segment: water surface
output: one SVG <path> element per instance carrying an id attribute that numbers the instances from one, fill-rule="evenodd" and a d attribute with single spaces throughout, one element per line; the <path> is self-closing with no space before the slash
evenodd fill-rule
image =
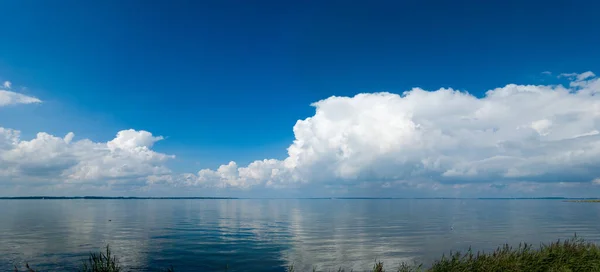
<path id="1" fill-rule="evenodd" d="M 73 200 L 0 200 L 0 271 L 9 271 L 13 266 L 28 262 L 40 271 L 60 271 L 76 269 L 89 252 L 100 250 L 103 245 L 109 244 L 127 271 L 152 271 L 172 265 L 178 271 L 230 271 L 285 271 L 285 267 L 293 263 L 301 271 L 316 268 L 324 270 L 341 266 L 348 269 L 361 270 L 371 268 L 375 259 L 384 261 L 390 269 L 403 261 L 429 262 L 452 250 L 464 250 L 471 245 L 474 249 L 491 250 L 503 243 L 517 244 L 522 241 L 537 243 L 572 237 L 574 233 L 591 241 L 600 241 L 600 203 L 570 203 L 559 200 L 453 200 L 437 199 L 407 200 L 391 199 L 377 200 L 371 199 L 333 200 L 319 199 L 291 200 L 168 200 L 99 200 L 77 199 Z"/>

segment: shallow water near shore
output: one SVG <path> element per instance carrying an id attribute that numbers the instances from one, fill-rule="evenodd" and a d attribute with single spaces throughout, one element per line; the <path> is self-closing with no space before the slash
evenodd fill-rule
<path id="1" fill-rule="evenodd" d="M 521 240 L 535 244 L 570 238 L 575 233 L 591 242 L 600 242 L 600 206 L 593 203 L 571 203 L 558 200 L 397 199 L 277 199 L 269 200 L 247 199 L 158 199 L 112 200 L 71 199 L 67 200 L 0 200 L 0 271 L 9 271 L 15 265 L 21 265 L 27 262 L 40 271 L 67 271 L 77 269 L 90 251 L 98 251 L 108 243 L 126 271 L 151 271 L 172 266 L 178 271 L 273 271 L 283 271 L 292 263 L 299 272 L 314 267 L 321 269 L 335 269 L 340 266 L 347 269 L 362 270 L 371 268 L 375 260 L 381 260 L 390 268 L 397 267 L 400 262 L 429 262 L 452 250 L 464 250 L 471 246 L 476 250 L 491 250 L 504 243 L 517 245 Z"/>

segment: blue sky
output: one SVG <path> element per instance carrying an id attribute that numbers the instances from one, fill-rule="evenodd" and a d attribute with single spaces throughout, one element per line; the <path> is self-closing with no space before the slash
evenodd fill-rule
<path id="1" fill-rule="evenodd" d="M 44 102 L 34 105 L 19 105 L 0 109 L 0 126 L 20 131 L 22 140 L 31 140 L 39 131 L 62 137 L 69 132 L 75 132 L 75 139 L 89 139 L 95 142 L 109 142 L 122 129 L 144 130 L 165 137 L 152 148 L 155 152 L 177 156 L 165 163 L 171 173 L 194 173 L 203 168 L 215 169 L 234 160 L 240 167 L 264 158 L 282 160 L 288 157 L 287 149 L 296 137 L 292 129 L 297 122 L 316 114 L 312 103 L 332 96 L 351 97 L 360 93 L 388 92 L 401 93 L 415 87 L 433 91 L 443 87 L 466 91 L 478 98 L 484 97 L 486 91 L 509 84 L 570 85 L 566 77 L 557 78 L 558 74 L 600 71 L 600 37 L 596 29 L 600 22 L 596 12 L 600 5 L 595 1 L 257 1 L 3 1 L 0 19 L 0 80 L 13 82 L 11 91 L 38 98 Z"/>

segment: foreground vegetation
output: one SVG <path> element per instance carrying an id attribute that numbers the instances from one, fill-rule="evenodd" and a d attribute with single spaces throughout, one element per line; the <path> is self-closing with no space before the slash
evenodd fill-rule
<path id="1" fill-rule="evenodd" d="M 600 246 L 587 242 L 576 236 L 570 240 L 558 241 L 548 244 L 543 244 L 536 248 L 530 244 L 522 243 L 516 248 L 506 245 L 498 248 L 492 252 L 474 252 L 470 249 L 464 253 L 459 252 L 451 253 L 434 262 L 427 268 L 422 265 L 414 265 L 402 264 L 392 271 L 405 272 L 456 272 L 479 271 L 505 271 L 526 272 L 547 271 L 551 272 L 592 271 L 600 271 Z M 121 272 L 125 271 L 119 264 L 117 258 L 112 255 L 108 246 L 104 252 L 90 254 L 89 258 L 81 266 L 80 272 Z M 376 262 L 370 272 L 385 272 L 383 262 Z M 26 264 L 25 270 L 19 270 L 15 267 L 15 271 L 36 272 Z M 297 272 L 293 265 L 287 268 L 287 272 Z M 175 272 L 173 268 L 162 270 L 168 272 Z M 338 272 L 345 271 L 341 267 Z"/>

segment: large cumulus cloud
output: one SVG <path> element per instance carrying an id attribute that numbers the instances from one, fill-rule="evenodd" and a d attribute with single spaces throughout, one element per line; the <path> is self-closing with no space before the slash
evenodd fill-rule
<path id="1" fill-rule="evenodd" d="M 284 159 L 261 159 L 244 166 L 232 161 L 215 169 L 203 169 L 195 173 L 174 173 L 164 164 L 174 156 L 154 151 L 152 145 L 163 139 L 145 131 L 127 130 L 118 132 L 114 139 L 106 142 L 96 142 L 87 139 L 75 140 L 73 132 L 60 137 L 41 132 L 31 140 L 22 140 L 19 131 L 0 127 L 0 182 L 20 184 L 47 183 L 57 184 L 115 186 L 122 184 L 161 188 L 165 186 L 257 189 L 264 188 L 308 188 L 312 184 L 338 192 L 347 192 L 347 188 L 358 190 L 375 186 L 383 190 L 404 190 L 408 188 L 433 191 L 447 189 L 488 191 L 492 190 L 531 191 L 561 188 L 568 190 L 573 184 L 598 185 L 600 170 L 596 167 L 600 161 L 600 81 L 591 71 L 579 74 L 562 74 L 558 77 L 568 79 L 567 85 L 510 85 L 490 90 L 478 97 L 459 90 L 445 89 L 430 91 L 415 88 L 401 94 L 385 93 L 365 93 L 350 97 L 330 97 L 312 104 L 316 110 L 314 116 L 298 121 L 293 128 L 295 139 L 288 149 L 288 156 Z"/>
<path id="2" fill-rule="evenodd" d="M 59 137 L 43 132 L 38 133 L 35 138 L 28 140 L 21 139 L 20 131 L 0 126 L 0 185 L 24 186 L 33 185 L 43 185 L 47 186 L 56 185 L 63 186 L 67 184 L 106 186 L 132 185 L 145 186 L 150 176 L 171 174 L 170 170 L 165 166 L 165 162 L 175 156 L 156 152 L 151 149 L 155 143 L 163 138 L 154 136 L 148 131 L 125 130 L 118 132 L 114 139 L 107 142 L 97 142 L 87 139 L 74 141 L 75 134 L 69 133 L 63 137 Z M 0 107 L 21 104 L 41 103 L 40 99 L 11 91 L 12 83 L 6 80 L 0 87 Z"/>
<path id="3" fill-rule="evenodd" d="M 221 166 L 217 170 L 204 169 L 196 173 L 161 180 L 171 183 L 202 186 L 246 188 L 256 186 L 279 187 L 294 186 L 306 183 L 341 184 L 360 184 L 380 182 L 384 187 L 396 183 L 417 183 L 422 180 L 445 184 L 491 183 L 518 181 L 523 182 L 590 182 L 600 176 L 597 166 L 600 161 L 600 86 L 600 81 L 591 71 L 580 74 L 564 74 L 560 76 L 570 78 L 569 86 L 555 85 L 509 85 L 487 91 L 483 97 L 476 97 L 466 92 L 450 89 L 426 91 L 416 87 L 399 95 L 391 93 L 367 93 L 349 97 L 331 97 L 314 103 L 316 115 L 297 122 L 293 129 L 295 140 L 288 149 L 288 157 L 283 160 L 268 159 L 256 161 L 247 166 L 238 166 L 234 161 Z"/>
<path id="4" fill-rule="evenodd" d="M 4 128 L 0 127 L 0 180 L 7 182 L 18 182 L 20 186 L 26 183 L 83 183 L 136 183 L 145 184 L 148 176 L 169 174 L 170 170 L 164 166 L 165 161 L 174 157 L 151 150 L 154 143 L 162 139 L 162 137 L 156 137 L 146 131 L 125 130 L 119 132 L 113 140 L 106 142 L 96 142 L 86 139 L 74 141 L 74 133 L 69 133 L 63 137 L 58 137 L 45 133 L 38 133 L 34 139 L 28 140 L 21 139 L 19 131 Z"/>

